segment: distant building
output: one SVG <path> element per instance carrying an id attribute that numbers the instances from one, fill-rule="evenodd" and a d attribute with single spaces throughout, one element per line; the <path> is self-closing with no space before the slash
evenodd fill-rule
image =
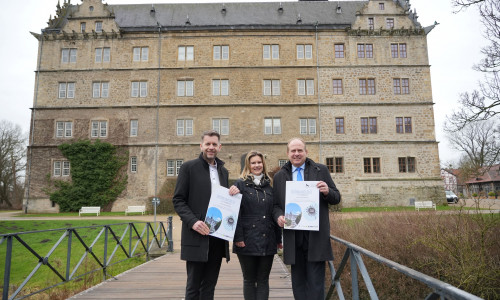
<path id="1" fill-rule="evenodd" d="M 497 197 L 500 196 L 500 163 L 491 167 L 486 171 L 486 169 L 482 169 L 479 173 L 482 174 L 475 177 L 471 178 L 465 182 L 469 195 L 482 193 L 484 197 L 489 195 L 487 194 L 492 191 L 496 193 Z"/>
<path id="2" fill-rule="evenodd" d="M 436 141 L 430 71 L 426 36 L 434 26 L 422 27 L 408 1 L 397 0 L 357 1 L 300 1 L 296 2 L 108 5 L 99 0 L 83 0 L 79 5 L 63 2 L 41 33 L 32 33 L 40 42 L 33 107 L 27 193 L 24 204 L 29 212 L 58 211 L 44 191 L 48 176 L 54 180 L 71 180 L 71 164 L 56 147 L 60 144 L 84 139 L 105 141 L 129 149 L 128 184 L 122 196 L 113 203 L 112 210 L 123 211 L 129 205 L 144 205 L 169 180 L 175 180 L 181 164 L 199 155 L 200 134 L 206 129 L 215 129 L 221 133 L 223 148 L 219 158 L 225 161 L 233 180 L 240 174 L 240 156 L 254 148 L 264 153 L 270 170 L 287 162 L 286 143 L 290 138 L 298 136 L 306 140 L 310 158 L 327 166 L 342 195 L 344 206 L 410 205 L 410 199 L 443 202 L 443 186 L 440 176 L 438 145 Z"/>

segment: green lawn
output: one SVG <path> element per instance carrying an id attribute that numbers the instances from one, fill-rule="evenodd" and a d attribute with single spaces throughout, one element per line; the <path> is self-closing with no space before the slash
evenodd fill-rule
<path id="1" fill-rule="evenodd" d="M 397 206 L 395 207 L 344 207 L 341 209 L 341 213 L 362 212 L 385 212 L 408 211 L 415 211 L 415 206 Z M 439 211 L 448 211 L 461 210 L 459 209 L 466 210 L 474 210 L 477 208 L 469 207 L 454 206 L 446 205 L 437 205 L 436 208 Z M 422 211 L 431 210 L 433 209 L 421 209 Z"/>
<path id="2" fill-rule="evenodd" d="M 132 222 L 123 220 L 40 220 L 18 221 L 0 221 L 0 234 L 27 232 L 36 232 L 17 235 L 34 251 L 42 257 L 48 256 L 51 250 L 63 234 L 64 230 L 56 230 L 40 232 L 35 231 L 65 228 L 76 228 L 77 232 L 85 243 L 90 246 L 103 227 L 89 228 L 77 228 L 96 225 L 113 224 Z M 15 238 L 13 242 L 10 284 L 11 289 L 9 296 L 34 269 L 38 263 L 38 258 Z M 62 281 L 47 265 L 42 265 L 36 272 L 34 277 L 28 283 L 22 293 L 27 294 L 33 291 Z M 66 237 L 60 245 L 54 249 L 50 255 L 48 261 L 62 276 L 66 276 L 66 260 L 68 249 L 68 238 Z M 73 289 L 80 290 L 82 285 L 89 287 L 99 282 L 102 278 L 102 272 L 99 271 L 54 289 Z M 145 256 L 143 255 L 119 263 L 109 268 L 108 273 L 114 276 L 145 262 Z M 71 274 L 86 250 L 74 234 L 72 238 L 70 269 Z M 88 255 L 73 277 L 81 275 L 99 267 L 95 259 Z M 104 257 L 104 241 L 105 237 L 104 232 L 92 248 L 93 252 L 102 263 Z M 4 241 L 0 246 L 0 271 L 3 277 L 4 273 L 7 241 Z M 108 262 L 117 243 L 113 240 L 110 232 L 108 238 L 107 258 Z M 111 264 L 127 258 L 125 253 L 119 248 L 110 262 Z M 118 238 L 122 236 L 127 224 L 110 226 Z M 128 231 L 122 242 L 126 250 L 129 251 L 129 236 Z M 137 229 L 140 235 L 146 223 L 136 224 Z M 134 253 L 144 252 L 143 248 L 139 245 Z M 132 249 L 137 240 L 134 233 L 132 239 Z"/>

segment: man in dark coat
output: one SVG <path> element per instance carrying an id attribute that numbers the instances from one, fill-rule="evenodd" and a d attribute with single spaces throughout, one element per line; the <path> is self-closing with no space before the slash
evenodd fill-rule
<path id="1" fill-rule="evenodd" d="M 336 187 L 326 166 L 315 162 L 308 158 L 305 142 L 299 138 L 294 138 L 287 144 L 287 153 L 289 160 L 274 177 L 273 195 L 274 203 L 273 216 L 279 226 L 283 227 L 285 223 L 284 213 L 285 207 L 286 181 L 318 181 L 319 197 L 319 231 L 293 230 L 283 229 L 283 255 L 285 264 L 291 265 L 292 277 L 292 286 L 295 299 L 324 299 L 325 265 L 325 261 L 334 260 L 330 240 L 329 205 L 339 204 L 341 197 Z"/>
<path id="2" fill-rule="evenodd" d="M 174 207 L 182 221 L 181 248 L 181 259 L 186 261 L 187 279 L 185 299 L 213 299 L 215 287 L 217 282 L 223 256 L 229 262 L 229 247 L 228 242 L 208 235 L 210 230 L 204 222 L 211 195 L 212 185 L 220 185 L 228 188 L 228 172 L 221 160 L 216 157 L 221 148 L 219 132 L 213 131 L 208 131 L 203 133 L 200 146 L 201 152 L 200 156 L 196 159 L 183 163 L 180 168 L 174 193 L 173 200 Z"/>

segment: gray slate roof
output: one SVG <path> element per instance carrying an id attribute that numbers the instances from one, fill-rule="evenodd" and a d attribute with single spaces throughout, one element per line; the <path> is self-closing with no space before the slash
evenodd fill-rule
<path id="1" fill-rule="evenodd" d="M 346 2 L 329 1 L 282 2 L 280 6 L 284 9 L 279 13 L 280 2 L 271 2 L 223 3 L 200 3 L 154 4 L 155 13 L 151 14 L 152 4 L 128 5 L 109 5 L 109 9 L 115 14 L 115 20 L 123 31 L 140 29 L 145 30 L 157 30 L 158 23 L 163 27 L 175 29 L 188 29 L 220 27 L 226 29 L 262 28 L 271 27 L 313 27 L 318 23 L 318 27 L 343 28 L 352 24 L 355 20 L 356 11 L 360 10 L 367 1 L 350 1 Z M 337 13 L 337 5 L 341 6 L 341 13 Z M 298 17 L 302 23 L 297 24 Z M 189 17 L 190 25 L 186 24 Z M 224 7 L 226 13 L 221 13 Z"/>

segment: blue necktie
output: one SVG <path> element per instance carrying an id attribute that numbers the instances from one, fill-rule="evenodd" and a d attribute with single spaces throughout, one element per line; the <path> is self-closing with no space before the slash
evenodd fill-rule
<path id="1" fill-rule="evenodd" d="M 302 174 L 301 175 L 301 170 L 302 168 L 300 167 L 296 169 L 297 173 L 297 181 L 303 181 Z"/>

